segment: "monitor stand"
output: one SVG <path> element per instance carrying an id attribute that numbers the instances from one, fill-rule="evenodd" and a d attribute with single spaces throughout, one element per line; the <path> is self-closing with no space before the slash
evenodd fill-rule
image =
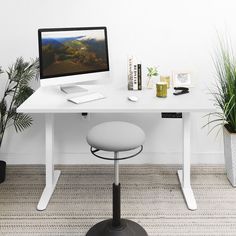
<path id="1" fill-rule="evenodd" d="M 72 93 L 87 92 L 88 90 L 84 88 L 79 86 L 80 85 L 72 84 L 68 85 L 68 84 L 66 85 L 61 85 L 60 88 L 62 92 L 63 90 L 63 92 L 68 94 Z"/>

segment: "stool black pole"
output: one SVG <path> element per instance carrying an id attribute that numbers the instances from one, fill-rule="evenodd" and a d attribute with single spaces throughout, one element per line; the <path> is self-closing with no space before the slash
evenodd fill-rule
<path id="1" fill-rule="evenodd" d="M 119 161 L 117 160 L 118 156 L 118 152 L 115 152 L 114 155 L 114 175 L 113 192 L 113 216 L 112 223 L 113 227 L 119 227 L 121 224 L 121 208 L 120 195 L 120 191 L 119 174 Z"/>
<path id="2" fill-rule="evenodd" d="M 115 183 L 113 183 L 113 212 L 112 225 L 115 227 L 119 227 L 121 224 L 121 212 L 120 195 L 120 183 L 119 185 L 115 185 Z"/>
<path id="3" fill-rule="evenodd" d="M 95 225 L 87 232 L 86 236 L 148 236 L 148 235 L 142 226 L 141 226 L 135 222 L 125 219 L 121 219 L 121 208 L 120 193 L 119 172 L 119 163 L 118 152 L 114 152 L 114 178 L 115 180 L 113 184 L 113 218 L 108 220 L 105 220 Z"/>

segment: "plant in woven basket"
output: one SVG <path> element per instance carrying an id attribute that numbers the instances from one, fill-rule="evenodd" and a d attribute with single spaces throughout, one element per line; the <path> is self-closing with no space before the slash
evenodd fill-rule
<path id="1" fill-rule="evenodd" d="M 14 125 L 16 132 L 20 132 L 27 128 L 31 126 L 33 121 L 31 116 L 27 114 L 22 114 L 16 112 L 17 107 L 21 105 L 34 91 L 30 86 L 30 83 L 33 79 L 38 78 L 39 66 L 38 58 L 29 62 L 24 61 L 22 57 L 16 59 L 16 62 L 5 71 L 7 75 L 7 80 L 5 88 L 3 92 L 3 95 L 0 102 L 0 146 L 1 148 L 2 141 L 7 128 Z M 1 69 L 0 74 L 5 72 Z"/>

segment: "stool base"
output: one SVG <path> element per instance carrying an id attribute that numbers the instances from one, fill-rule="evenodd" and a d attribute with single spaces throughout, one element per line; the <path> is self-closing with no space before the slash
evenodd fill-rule
<path id="1" fill-rule="evenodd" d="M 131 221 L 132 220 L 121 219 L 121 226 L 117 227 L 112 226 L 112 221 L 110 218 L 109 220 L 105 220 L 96 224 L 87 232 L 86 236 L 148 236 L 147 232 L 141 226 L 135 222 Z"/>

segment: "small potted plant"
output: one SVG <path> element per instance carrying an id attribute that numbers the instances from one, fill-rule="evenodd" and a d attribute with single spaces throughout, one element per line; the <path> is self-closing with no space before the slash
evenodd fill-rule
<path id="1" fill-rule="evenodd" d="M 212 130 L 216 127 L 220 126 L 223 127 L 224 145 L 225 169 L 226 167 L 227 177 L 232 185 L 236 188 L 236 59 L 233 51 L 228 41 L 224 41 L 220 40 L 220 46 L 216 54 L 216 57 L 214 61 L 216 72 L 217 81 L 215 90 L 211 91 L 214 98 L 216 107 L 218 111 L 213 113 L 209 113 L 209 118 L 214 117 L 214 119 L 210 120 L 207 124 L 213 123 L 215 125 L 210 129 Z"/>
<path id="2" fill-rule="evenodd" d="M 0 148 L 1 148 L 4 135 L 8 127 L 14 126 L 16 132 L 20 132 L 27 128 L 31 126 L 33 120 L 31 116 L 27 114 L 20 114 L 16 112 L 17 107 L 23 103 L 34 91 L 30 86 L 31 80 L 37 78 L 39 67 L 38 59 L 34 60 L 31 62 L 25 62 L 22 58 L 18 58 L 14 64 L 6 71 L 7 77 L 6 85 L 3 94 L 2 98 L 0 100 Z M 5 174 L 6 162 L 0 160 L 0 183 L 5 180 Z M 4 73 L 4 71 L 0 69 L 0 73 Z"/>
<path id="3" fill-rule="evenodd" d="M 154 76 L 158 76 L 159 74 L 157 68 L 158 67 L 147 67 L 148 72 L 147 75 L 148 79 L 147 83 L 147 87 L 148 89 L 152 89 L 153 87 L 153 78 Z"/>

